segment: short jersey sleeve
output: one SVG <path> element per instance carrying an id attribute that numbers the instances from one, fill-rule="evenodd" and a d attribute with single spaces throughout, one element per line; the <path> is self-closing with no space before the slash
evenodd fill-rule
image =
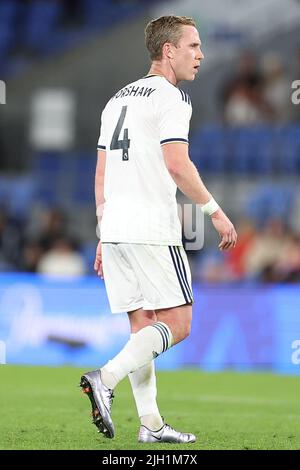
<path id="1" fill-rule="evenodd" d="M 101 116 L 100 135 L 98 141 L 97 149 L 100 150 L 106 150 L 106 139 L 105 134 L 104 117 L 104 110 L 101 115 Z"/>
<path id="2" fill-rule="evenodd" d="M 174 142 L 179 142 L 188 143 L 189 125 L 192 112 L 191 102 L 189 96 L 181 90 L 175 88 L 165 93 L 160 95 L 160 100 L 156 105 L 158 120 L 160 143 L 162 145 Z"/>

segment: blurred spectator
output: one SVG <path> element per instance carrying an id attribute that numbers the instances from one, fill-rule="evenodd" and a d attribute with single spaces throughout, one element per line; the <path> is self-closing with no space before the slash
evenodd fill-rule
<path id="1" fill-rule="evenodd" d="M 239 237 L 237 245 L 235 249 L 228 253 L 224 252 L 222 253 L 215 249 L 208 251 L 199 253 L 198 257 L 191 265 L 195 281 L 214 283 L 219 283 L 241 281 L 254 281 L 266 283 L 289 283 L 300 282 L 300 235 L 292 232 L 288 229 L 280 219 L 271 219 L 267 221 L 263 230 L 259 231 L 250 220 L 242 220 L 236 224 Z"/>
<path id="2" fill-rule="evenodd" d="M 22 229 L 21 224 L 17 221 L 10 218 L 6 211 L 4 207 L 0 207 L 0 271 L 10 271 L 20 267 L 20 256 L 22 247 L 23 239 Z"/>
<path id="3" fill-rule="evenodd" d="M 267 100 L 264 95 L 264 80 L 262 75 L 257 66 L 257 60 L 255 55 L 250 51 L 245 51 L 241 56 L 239 60 L 237 70 L 235 75 L 229 79 L 223 88 L 222 92 L 223 110 L 223 116 L 226 123 L 233 126 L 245 126 L 268 121 L 272 119 L 274 115 L 273 109 Z"/>
<path id="4" fill-rule="evenodd" d="M 246 84 L 242 80 L 235 83 L 235 88 L 233 89 L 231 94 L 225 106 L 224 114 L 225 122 L 232 126 L 241 126 L 252 125 L 263 120 L 259 109 L 256 105 L 256 103 L 252 101 L 251 91 Z"/>
<path id="5" fill-rule="evenodd" d="M 300 281 L 300 239 L 299 235 L 290 234 L 288 239 L 282 249 L 278 254 L 278 260 L 273 264 L 266 266 L 261 275 L 261 280 L 265 282 L 286 282 L 291 283 Z"/>
<path id="6" fill-rule="evenodd" d="M 276 53 L 269 53 L 262 58 L 262 68 L 264 76 L 264 96 L 268 103 L 269 102 L 272 107 L 276 121 L 280 123 L 286 122 L 289 120 L 291 107 L 290 98 L 290 83 L 285 73 L 281 59 Z"/>
<path id="7" fill-rule="evenodd" d="M 189 252 L 188 256 L 193 255 L 190 260 L 195 282 L 221 283 L 252 280 L 265 283 L 280 282 L 300 282 L 300 234 L 290 230 L 281 218 L 272 218 L 267 221 L 262 229 L 258 230 L 253 221 L 249 219 L 242 219 L 236 222 L 239 238 L 236 248 L 229 253 L 207 248 L 203 251 Z M 29 236 L 25 242 L 23 232 L 26 228 L 26 223 L 19 223 L 7 215 L 4 208 L 0 211 L 0 271 L 15 271 L 22 270 L 26 272 L 38 273 L 60 276 L 79 276 L 87 273 L 87 258 L 81 255 L 78 244 L 68 235 L 67 226 L 67 219 L 59 209 L 53 209 L 43 214 L 29 232 Z M 88 264 L 91 264 L 94 254 L 94 247 Z"/>
<path id="8" fill-rule="evenodd" d="M 257 237 L 257 230 L 254 224 L 251 220 L 247 219 L 243 219 L 237 223 L 238 242 L 234 250 L 232 250 L 226 254 L 226 263 L 230 268 L 230 270 L 234 275 L 236 279 L 242 279 L 245 277 L 246 273 L 245 258 L 252 245 Z"/>
<path id="9" fill-rule="evenodd" d="M 22 267 L 24 271 L 33 273 L 37 272 L 37 267 L 40 260 L 43 254 L 43 250 L 41 246 L 38 241 L 34 240 L 31 240 L 25 244 L 23 251 L 22 262 Z"/>
<path id="10" fill-rule="evenodd" d="M 77 252 L 76 252 L 72 243 L 69 239 L 62 237 L 56 239 L 49 251 L 41 257 L 37 267 L 37 271 L 42 274 L 57 276 L 77 276 L 84 275 L 86 271 L 85 263 L 83 257 Z"/>
<path id="11" fill-rule="evenodd" d="M 27 240 L 24 246 L 22 256 L 22 269 L 28 272 L 40 272 L 46 270 L 53 271 L 53 274 L 57 269 L 57 273 L 64 271 L 61 263 L 66 263 L 66 275 L 71 274 L 72 272 L 80 274 L 85 271 L 85 267 L 81 268 L 81 255 L 78 254 L 79 248 L 78 244 L 68 235 L 67 219 L 61 210 L 57 208 L 52 208 L 51 210 L 42 212 L 27 231 Z M 61 261 L 57 260 L 61 256 Z M 57 263 L 57 268 L 54 267 Z"/>
<path id="12" fill-rule="evenodd" d="M 61 237 L 65 234 L 67 230 L 66 225 L 66 219 L 63 213 L 57 208 L 53 208 L 42 214 L 41 227 L 41 231 L 39 235 L 39 243 L 43 250 L 49 250 L 52 246 L 56 239 Z"/>
<path id="13" fill-rule="evenodd" d="M 288 240 L 289 235 L 282 221 L 282 220 L 275 218 L 267 221 L 262 231 L 258 233 L 245 254 L 245 265 L 246 275 L 253 277 L 258 276 L 268 267 L 276 263 L 282 250 L 283 250 Z"/>
<path id="14" fill-rule="evenodd" d="M 191 264 L 192 268 L 193 276 L 194 281 L 198 282 L 213 283 L 217 283 L 230 282 L 235 280 L 235 275 L 230 266 L 225 263 L 224 257 L 223 253 L 222 253 L 217 250 L 212 250 L 207 252 L 199 254 L 198 260 Z"/>
<path id="15" fill-rule="evenodd" d="M 247 50 L 242 53 L 239 58 L 236 71 L 234 75 L 229 78 L 225 83 L 222 90 L 222 94 L 223 102 L 226 103 L 234 91 L 238 82 L 243 82 L 247 87 L 251 87 L 255 83 L 262 82 L 262 77 L 258 70 L 257 63 L 256 55 L 251 51 Z"/>

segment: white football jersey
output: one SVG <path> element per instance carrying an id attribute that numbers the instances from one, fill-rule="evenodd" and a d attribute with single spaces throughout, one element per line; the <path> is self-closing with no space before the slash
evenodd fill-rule
<path id="1" fill-rule="evenodd" d="M 166 167 L 161 146 L 167 143 L 176 142 L 188 143 L 189 124 L 192 112 L 191 101 L 186 93 L 173 85 L 164 77 L 157 75 L 148 75 L 124 87 L 113 96 L 104 108 L 101 118 L 101 129 L 97 148 L 106 150 L 106 161 L 104 185 L 105 204 L 101 226 L 101 241 L 108 242 L 139 243 L 161 245 L 182 245 L 181 225 L 178 215 L 176 197 L 177 187 Z"/>

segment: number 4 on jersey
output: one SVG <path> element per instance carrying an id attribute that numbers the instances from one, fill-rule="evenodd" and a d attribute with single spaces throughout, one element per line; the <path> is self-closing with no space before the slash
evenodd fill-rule
<path id="1" fill-rule="evenodd" d="M 123 139 L 119 141 L 119 138 L 121 131 L 125 118 L 127 110 L 127 106 L 123 106 L 121 112 L 120 116 L 113 134 L 110 146 L 111 151 L 112 150 L 117 150 L 122 149 L 123 153 L 122 154 L 122 160 L 124 161 L 128 161 L 129 159 L 129 154 L 128 150 L 130 146 L 130 140 L 128 137 L 128 128 L 125 128 L 123 134 Z"/>

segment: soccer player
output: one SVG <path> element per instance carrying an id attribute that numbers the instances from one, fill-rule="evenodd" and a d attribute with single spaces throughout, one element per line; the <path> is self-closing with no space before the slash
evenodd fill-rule
<path id="1" fill-rule="evenodd" d="M 114 438 L 114 427 L 111 417 L 113 390 L 124 377 L 129 376 L 141 424 L 138 438 L 139 442 L 165 442 L 182 443 L 195 442 L 196 438 L 193 434 L 180 432 L 172 428 L 163 421 L 156 402 L 157 395 L 154 361 L 156 357 L 186 338 L 190 331 L 193 299 L 190 270 L 186 254 L 182 246 L 181 225 L 178 216 L 176 198 L 177 187 L 209 216 L 221 239 L 219 246 L 220 250 L 227 250 L 235 246 L 237 237 L 234 227 L 207 189 L 189 158 L 188 147 L 189 123 L 192 111 L 190 97 L 177 87 L 181 80 L 193 81 L 198 71 L 203 56 L 200 39 L 195 23 L 190 17 L 164 16 L 150 22 L 146 28 L 146 43 L 152 62 L 149 74 L 124 87 L 109 100 L 102 113 L 95 183 L 95 191 L 98 221 L 101 233 L 96 253 L 95 270 L 104 280 L 112 313 L 128 312 L 132 335 L 124 348 L 111 360 L 98 370 L 85 373 L 81 379 L 81 386 L 91 399 L 93 420 L 99 431 L 109 438 Z"/>

